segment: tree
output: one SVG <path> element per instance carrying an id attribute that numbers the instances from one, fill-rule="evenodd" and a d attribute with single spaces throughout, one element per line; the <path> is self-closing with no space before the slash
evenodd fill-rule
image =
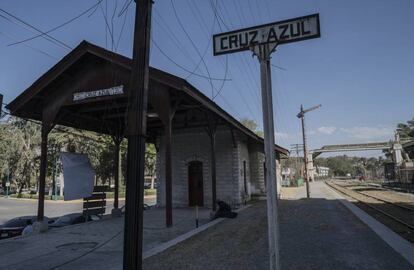
<path id="1" fill-rule="evenodd" d="M 37 125 L 29 121 L 17 118 L 10 118 L 7 122 L 1 125 L 1 147 L 2 162 L 1 167 L 4 175 L 7 170 L 13 183 L 17 188 L 19 194 L 21 193 L 23 188 L 30 188 L 32 183 L 32 182 L 36 183 L 37 174 L 39 166 L 39 161 L 38 154 L 40 150 L 40 127 Z"/>
<path id="2" fill-rule="evenodd" d="M 407 123 L 399 123 L 397 126 L 397 131 L 401 139 L 402 138 L 414 138 L 414 116 L 412 119 L 407 121 Z"/>
<path id="3" fill-rule="evenodd" d="M 263 131 L 259 130 L 257 130 L 258 125 L 257 124 L 254 120 L 247 118 L 242 118 L 240 121 L 243 125 L 252 131 L 257 135 L 263 138 Z"/>
<path id="4" fill-rule="evenodd" d="M 363 157 L 350 157 L 344 155 L 338 156 L 325 158 L 323 157 L 319 157 L 314 160 L 314 166 L 320 166 L 329 167 L 330 169 L 329 175 L 334 176 L 345 176 L 350 173 L 353 176 L 359 175 L 363 175 L 367 178 L 375 178 L 380 177 L 380 171 L 383 171 L 383 167 L 384 159 L 381 157 L 377 158 L 373 157 L 368 159 Z"/>
<path id="5" fill-rule="evenodd" d="M 0 183 L 4 187 L 8 174 L 5 172 L 9 172 L 11 182 L 13 187 L 16 187 L 19 193 L 25 188 L 30 188 L 37 185 L 40 161 L 40 131 L 41 127 L 38 123 L 14 117 L 10 117 L 6 122 L 0 123 L 0 170 L 1 176 Z M 97 183 L 105 185 L 109 185 L 114 176 L 114 154 L 115 149 L 113 140 L 111 136 L 61 126 L 57 126 L 49 133 L 48 140 L 48 153 L 46 183 L 49 187 L 53 181 L 52 175 L 60 173 L 60 166 L 58 166 L 59 154 L 61 151 L 80 153 L 87 155 L 96 173 Z M 156 158 L 156 152 L 154 144 L 147 144 L 145 160 L 145 174 L 154 178 L 155 174 Z M 124 179 L 126 175 L 126 163 L 127 141 L 123 140 L 120 145 L 121 159 L 121 172 Z"/>

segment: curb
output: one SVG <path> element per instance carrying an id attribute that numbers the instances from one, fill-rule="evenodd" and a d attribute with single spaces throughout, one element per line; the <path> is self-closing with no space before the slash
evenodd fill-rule
<path id="1" fill-rule="evenodd" d="M 221 222 L 227 218 L 219 218 L 212 221 L 202 225 L 198 228 L 194 229 L 175 238 L 159 245 L 147 251 L 143 252 L 143 259 L 146 259 L 164 251 L 167 249 L 176 245 L 211 227 Z M 252 204 L 248 204 L 250 205 L 245 206 L 234 211 L 235 212 L 240 212 L 252 206 Z"/>
<path id="2" fill-rule="evenodd" d="M 326 184 L 325 184 L 329 189 L 332 193 L 334 197 L 340 201 L 344 206 L 373 231 L 385 242 L 393 249 L 409 262 L 410 264 L 414 266 L 414 245 L 409 242 L 381 223 L 361 209 L 356 206 L 352 203 L 347 200 L 341 195 L 334 190 Z"/>

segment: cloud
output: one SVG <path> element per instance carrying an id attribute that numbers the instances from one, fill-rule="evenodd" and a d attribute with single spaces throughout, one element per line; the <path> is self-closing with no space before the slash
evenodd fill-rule
<path id="1" fill-rule="evenodd" d="M 321 133 L 322 134 L 330 135 L 334 133 L 337 129 L 336 127 L 329 127 L 321 126 L 323 127 L 319 127 L 317 130 L 317 132 Z"/>
<path id="2" fill-rule="evenodd" d="M 362 139 L 366 140 L 373 139 L 385 139 L 387 140 L 392 138 L 394 133 L 394 129 L 389 127 L 353 127 L 351 128 L 340 128 L 340 131 L 346 133 L 349 137 L 357 139 Z"/>
<path id="3" fill-rule="evenodd" d="M 276 139 L 288 139 L 292 137 L 292 134 L 281 132 L 275 132 Z"/>

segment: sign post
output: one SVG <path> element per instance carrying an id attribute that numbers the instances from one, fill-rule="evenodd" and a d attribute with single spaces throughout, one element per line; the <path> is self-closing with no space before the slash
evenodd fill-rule
<path id="1" fill-rule="evenodd" d="M 264 146 L 265 158 L 267 186 L 266 190 L 267 198 L 268 234 L 269 250 L 269 264 L 271 270 L 280 270 L 279 251 L 279 233 L 277 191 L 276 164 L 274 128 L 272 94 L 270 57 L 272 52 L 274 52 L 277 45 L 282 44 L 320 37 L 319 14 L 314 14 L 306 16 L 244 29 L 213 35 L 213 41 L 214 55 L 218 55 L 247 50 L 251 50 L 257 57 L 260 63 L 262 101 L 264 136 Z"/>

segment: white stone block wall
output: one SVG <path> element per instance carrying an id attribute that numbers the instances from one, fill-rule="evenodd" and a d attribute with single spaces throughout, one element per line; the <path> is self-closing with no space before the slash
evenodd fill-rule
<path id="1" fill-rule="evenodd" d="M 184 130 L 174 131 L 172 137 L 172 187 L 173 207 L 184 207 L 188 206 L 188 163 L 192 161 L 201 161 L 203 164 L 203 175 L 204 207 L 212 207 L 211 174 L 210 161 L 211 157 L 210 146 L 210 139 L 204 129 L 182 129 Z M 238 179 L 235 179 L 235 168 L 234 164 L 237 160 L 237 152 L 233 146 L 232 137 L 228 127 L 218 128 L 216 135 L 216 181 L 217 186 L 216 191 L 217 199 L 223 200 L 232 204 L 235 199 L 235 191 L 238 190 Z M 157 206 L 165 206 L 165 181 L 164 170 L 165 166 L 164 155 L 165 149 L 163 139 L 163 135 L 157 139 L 157 164 L 156 168 L 157 178 Z"/>
<path id="2" fill-rule="evenodd" d="M 260 145 L 250 146 L 250 166 L 251 172 L 250 176 L 251 180 L 251 193 L 257 195 L 262 195 L 266 193 L 265 183 L 264 178 L 264 165 L 265 157 L 263 152 L 263 148 L 261 151 L 260 149 Z"/>
<path id="3" fill-rule="evenodd" d="M 238 188 L 239 186 L 236 202 L 236 204 L 244 203 L 244 201 L 249 201 L 251 197 L 250 164 L 250 158 L 247 138 L 242 135 L 237 137 L 237 144 L 238 164 L 237 162 L 238 168 Z M 244 173 L 246 173 L 246 181 L 247 195 L 245 189 L 244 177 Z M 244 172 L 244 162 L 246 162 L 246 172 Z"/>
<path id="4" fill-rule="evenodd" d="M 219 127 L 216 134 L 216 178 L 217 182 L 216 191 L 217 199 L 224 200 L 234 207 L 238 207 L 246 201 L 250 200 L 252 194 L 266 194 L 266 190 L 264 178 L 264 169 L 263 165 L 265 158 L 261 144 L 249 143 L 247 136 L 236 130 L 233 131 L 234 137 L 234 143 L 229 127 Z M 204 206 L 212 208 L 211 164 L 210 139 L 204 129 L 183 129 L 173 131 L 172 140 L 172 187 L 173 207 L 188 207 L 188 166 L 191 161 L 201 161 L 203 164 L 203 176 Z M 165 166 L 164 157 L 164 149 L 163 135 L 157 138 L 157 162 L 156 166 L 157 182 L 157 206 L 165 207 L 165 181 L 164 170 Z M 247 195 L 245 195 L 244 180 L 243 161 L 246 161 L 246 169 Z M 280 192 L 280 184 L 281 178 L 279 162 L 277 160 L 278 190 Z"/>

